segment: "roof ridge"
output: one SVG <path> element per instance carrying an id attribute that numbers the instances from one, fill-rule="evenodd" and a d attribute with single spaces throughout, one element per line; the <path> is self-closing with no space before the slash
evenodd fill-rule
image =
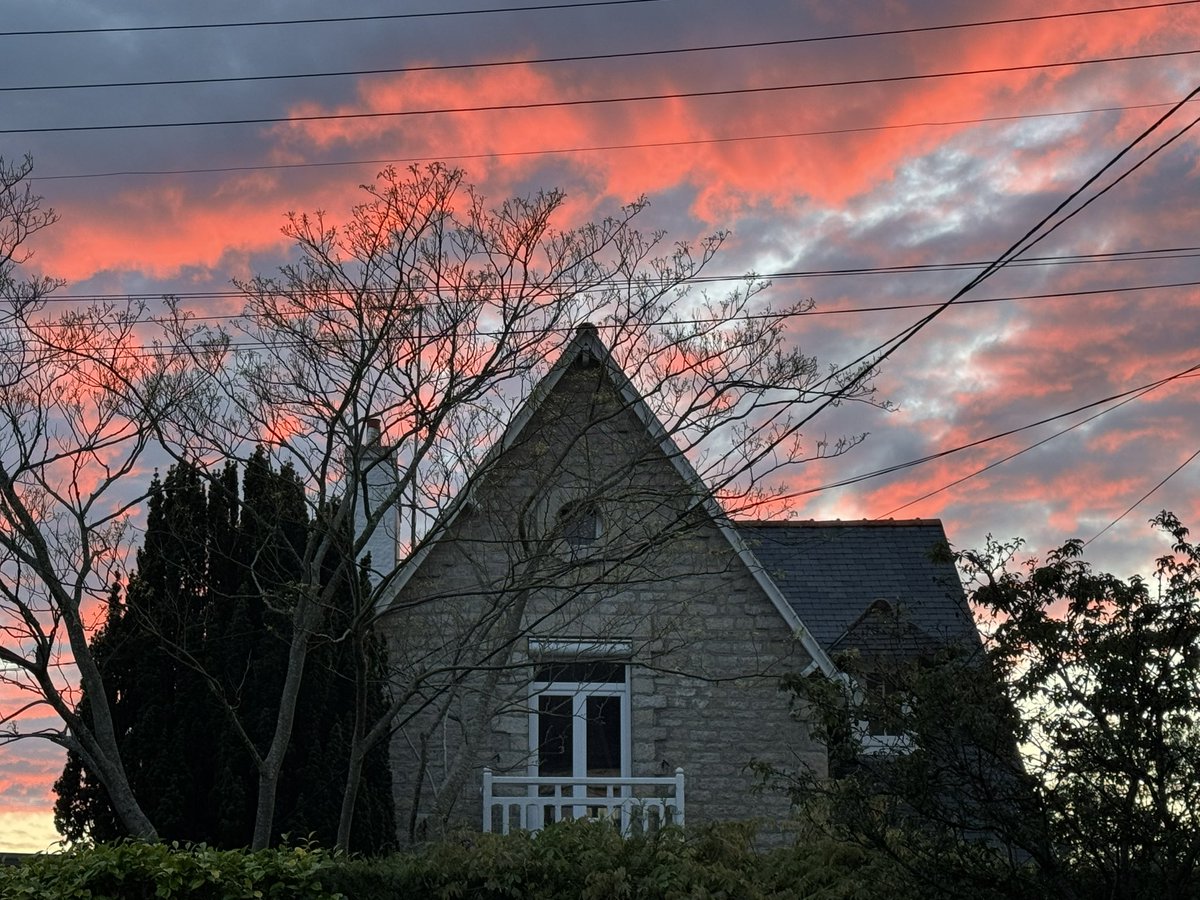
<path id="1" fill-rule="evenodd" d="M 859 519 L 855 520 L 827 519 L 788 520 L 762 519 L 749 520 L 739 519 L 731 520 L 735 527 L 759 527 L 763 526 L 784 527 L 904 527 L 943 525 L 941 518 L 913 518 L 909 519 Z"/>

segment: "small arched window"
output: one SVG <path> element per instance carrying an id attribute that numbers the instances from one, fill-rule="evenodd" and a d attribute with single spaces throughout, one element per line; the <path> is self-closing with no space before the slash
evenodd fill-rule
<path id="1" fill-rule="evenodd" d="M 558 515 L 561 532 L 567 545 L 574 555 L 585 552 L 596 544 L 603 535 L 603 521 L 596 506 L 588 502 L 575 502 L 563 505 Z"/>

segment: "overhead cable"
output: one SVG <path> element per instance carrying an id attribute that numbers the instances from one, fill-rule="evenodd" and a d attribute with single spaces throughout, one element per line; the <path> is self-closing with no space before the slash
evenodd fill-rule
<path id="1" fill-rule="evenodd" d="M 0 37 L 17 37 L 179 31 L 275 26 L 283 26 L 400 20 L 568 10 L 582 8 L 630 5 L 663 2 L 666 0 L 582 0 L 572 3 L 555 3 L 521 6 L 368 15 L 246 21 L 237 22 L 197 23 L 133 26 L 113 26 L 86 28 L 31 29 L 25 30 L 0 31 Z"/>
<path id="2" fill-rule="evenodd" d="M 1200 0 L 1178 0 L 1178 2 L 1079 11 L 877 31 L 848 33 L 834 35 L 612 52 L 592 54 L 494 60 L 461 63 L 429 64 L 387 68 L 145 80 L 21 85 L 0 85 L 0 92 L 21 92 L 209 84 L 401 74 L 612 60 L 778 47 L 851 39 L 893 36 L 1098 15 L 1194 4 Z M 288 24 L 335 21 L 367 21 L 382 18 L 405 18 L 405 13 L 397 16 L 303 20 L 291 23 L 241 23 L 246 24 Z M 223 27 L 214 25 L 182 26 L 183 27 Z M 468 12 L 495 12 L 499 10 L 477 10 Z"/>
<path id="3" fill-rule="evenodd" d="M 1132 61 L 1170 58 L 1200 54 L 1200 48 L 1081 59 L 1054 62 L 943 71 L 904 75 L 724 89 L 673 92 L 516 103 L 503 103 L 456 107 L 436 107 L 401 110 L 343 113 L 330 113 L 201 120 L 12 128 L 0 128 L 0 134 L 27 134 L 66 133 L 270 124 L 379 119 L 466 113 L 502 112 L 672 100 L 755 95 L 825 88 L 901 83 L 916 81 L 1095 65 Z"/>
<path id="4" fill-rule="evenodd" d="M 1166 102 L 969 118 L 763 134 L 559 148 L 483 152 L 464 154 L 429 154 L 417 157 L 399 157 L 346 160 L 201 167 L 181 169 L 130 169 L 79 173 L 37 174 L 30 178 L 44 181 L 98 178 L 191 175 L 251 171 L 265 171 L 374 165 L 410 164 L 551 155 L 692 146 L 829 136 L 908 129 L 1002 122 L 1171 107 L 1172 102 Z"/>

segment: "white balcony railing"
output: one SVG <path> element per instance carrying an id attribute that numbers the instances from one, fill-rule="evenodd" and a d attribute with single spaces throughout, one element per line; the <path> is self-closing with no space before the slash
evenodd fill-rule
<path id="1" fill-rule="evenodd" d="M 486 767 L 483 772 L 483 832 L 506 833 L 515 830 L 535 831 L 555 822 L 576 819 L 609 820 L 624 834 L 653 832 L 668 824 L 682 825 L 684 821 L 684 773 L 681 768 L 669 777 L 591 777 L 585 778 L 518 776 L 496 776 Z"/>

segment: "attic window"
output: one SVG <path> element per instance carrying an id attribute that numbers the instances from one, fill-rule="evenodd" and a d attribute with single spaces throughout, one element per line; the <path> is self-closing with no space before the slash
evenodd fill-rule
<path id="1" fill-rule="evenodd" d="M 564 504 L 558 515 L 561 531 L 566 544 L 574 554 L 587 550 L 595 545 L 603 535 L 603 520 L 594 504 L 582 502 Z"/>
<path id="2" fill-rule="evenodd" d="M 912 735 L 905 730 L 904 723 L 910 710 L 907 701 L 908 695 L 895 680 L 877 672 L 868 672 L 860 682 L 860 691 L 857 698 L 858 712 L 864 717 L 858 720 L 856 730 L 863 754 L 868 756 L 906 754 L 913 750 Z"/>

